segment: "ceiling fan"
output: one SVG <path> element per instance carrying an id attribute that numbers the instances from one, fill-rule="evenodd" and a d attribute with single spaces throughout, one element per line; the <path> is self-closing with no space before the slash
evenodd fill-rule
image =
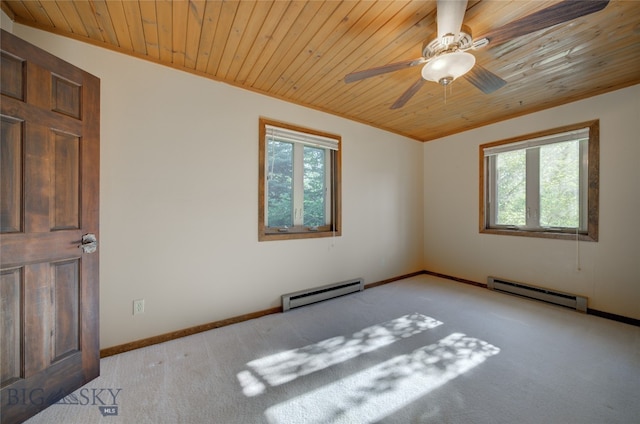
<path id="1" fill-rule="evenodd" d="M 437 0 L 437 38 L 425 44 L 420 58 L 393 63 L 348 74 L 344 79 L 347 84 L 382 74 L 420 65 L 424 65 L 421 72 L 421 77 L 411 86 L 391 105 L 391 109 L 398 109 L 405 105 L 428 80 L 446 86 L 450 84 L 456 79 L 463 76 L 472 84 L 487 95 L 505 86 L 506 81 L 477 63 L 474 56 L 467 51 L 489 46 L 495 46 L 524 35 L 600 11 L 607 6 L 610 0 L 564 0 L 556 4 L 516 20 L 490 31 L 479 38 L 473 39 L 469 28 L 462 24 L 467 6 L 467 0 Z"/>

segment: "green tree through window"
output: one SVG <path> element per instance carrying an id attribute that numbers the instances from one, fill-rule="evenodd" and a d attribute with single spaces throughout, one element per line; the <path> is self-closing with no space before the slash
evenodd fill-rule
<path id="1" fill-rule="evenodd" d="M 570 141 L 540 147 L 540 225 L 544 227 L 556 227 L 577 228 L 580 224 L 580 162 L 579 157 L 580 147 L 578 141 Z"/>
<path id="2" fill-rule="evenodd" d="M 496 158 L 496 170 L 497 212 L 496 222 L 501 225 L 506 225 L 521 226 L 526 224 L 526 158 L 525 151 L 508 152 L 500 155 Z"/>
<path id="3" fill-rule="evenodd" d="M 268 158 L 267 172 L 268 188 L 268 226 L 271 227 L 293 226 L 293 144 L 273 140 L 268 142 L 267 158 Z"/>
<path id="4" fill-rule="evenodd" d="M 326 220 L 326 199 L 324 195 L 326 191 L 325 182 L 325 151 L 314 147 L 304 146 L 304 214 L 303 225 L 311 227 L 316 227 L 324 225 Z"/>

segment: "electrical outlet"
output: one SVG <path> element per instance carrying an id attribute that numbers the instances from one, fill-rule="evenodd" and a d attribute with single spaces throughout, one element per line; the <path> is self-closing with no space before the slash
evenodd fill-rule
<path id="1" fill-rule="evenodd" d="M 145 303 L 144 299 L 137 299 L 133 301 L 133 315 L 141 314 L 144 313 Z"/>

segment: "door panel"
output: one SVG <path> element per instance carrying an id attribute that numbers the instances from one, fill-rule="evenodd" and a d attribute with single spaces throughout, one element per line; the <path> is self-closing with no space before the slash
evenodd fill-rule
<path id="1" fill-rule="evenodd" d="M 3 201 L 0 204 L 0 233 L 14 233 L 22 231 L 22 195 L 23 181 L 22 177 L 23 173 L 22 161 L 23 153 L 23 123 L 22 121 L 3 116 L 0 119 L 0 151 L 2 154 L 0 157 L 0 197 Z"/>
<path id="2" fill-rule="evenodd" d="M 98 302 L 98 272 L 99 252 L 85 253 L 79 248 L 83 234 L 92 233 L 98 236 L 99 140 L 99 79 L 7 33 L 2 30 L 2 85 L 0 162 L 0 211 L 2 215 L 0 230 L 0 319 L 2 423 L 19 423 L 60 399 L 99 375 Z"/>
<path id="3" fill-rule="evenodd" d="M 24 73 L 24 61 L 11 55 L 7 54 L 3 51 L 1 57 L 2 68 L 1 71 L 1 79 L 0 92 L 4 95 L 20 100 L 24 100 L 23 94 L 24 90 L 23 71 Z"/>
<path id="4" fill-rule="evenodd" d="M 53 74 L 51 81 L 52 81 L 52 110 L 73 117 L 80 119 L 81 115 L 81 85 L 61 78 Z"/>
<path id="5" fill-rule="evenodd" d="M 21 353 L 21 333 L 22 327 L 19 319 L 23 316 L 22 310 L 23 300 L 23 269 L 20 268 L 6 270 L 0 273 L 0 296 L 2 300 L 2 308 L 0 311 L 0 324 L 3 332 L 0 347 L 0 383 L 2 387 L 12 383 L 20 378 L 22 374 L 23 364 Z"/>
<path id="6" fill-rule="evenodd" d="M 54 315 L 55 322 L 53 327 L 56 331 L 54 335 L 53 348 L 53 361 L 59 360 L 72 353 L 80 351 L 78 314 L 79 308 L 79 269 L 80 261 L 76 259 L 72 260 L 59 262 L 52 264 L 52 282 L 55 308 Z"/>
<path id="7" fill-rule="evenodd" d="M 52 171 L 53 191 L 51 198 L 53 202 L 51 215 L 53 219 L 51 226 L 51 230 L 75 229 L 79 228 L 79 205 L 80 143 L 80 137 L 75 135 L 52 131 L 50 135 L 53 142 L 53 157 L 54 163 Z"/>

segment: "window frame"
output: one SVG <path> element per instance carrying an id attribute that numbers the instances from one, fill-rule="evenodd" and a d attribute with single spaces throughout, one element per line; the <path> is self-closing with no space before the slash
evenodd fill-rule
<path id="1" fill-rule="evenodd" d="M 594 120 L 551 129 L 480 145 L 479 150 L 479 233 L 558 239 L 598 242 L 599 200 L 599 120 Z M 485 150 L 490 148 L 517 143 L 521 144 L 529 140 L 556 135 L 585 128 L 589 130 L 588 148 L 580 155 L 580 160 L 584 160 L 585 155 L 588 161 L 586 176 L 581 176 L 581 187 L 584 191 L 584 195 L 581 201 L 580 210 L 583 211 L 586 203 L 585 221 L 583 231 L 563 228 L 532 228 L 509 226 L 492 226 L 492 214 L 496 212 L 490 209 L 489 200 L 492 187 L 489 162 L 489 157 L 485 156 Z"/>
<path id="2" fill-rule="evenodd" d="M 258 220 L 258 241 L 264 241 L 319 238 L 341 236 L 341 157 L 342 143 L 341 136 L 274 120 L 267 118 L 259 117 L 259 139 Z M 338 146 L 337 150 L 331 150 L 327 153 L 331 156 L 331 164 L 327 174 L 329 196 L 331 200 L 331 206 L 327 212 L 330 218 L 329 224 L 321 227 L 307 227 L 303 225 L 295 225 L 283 231 L 283 227 L 270 227 L 266 226 L 267 208 L 267 195 L 266 190 L 267 184 L 266 169 L 267 159 L 267 125 L 301 133 L 333 139 L 337 142 Z M 294 170 L 294 178 L 302 178 L 302 174 Z"/>

